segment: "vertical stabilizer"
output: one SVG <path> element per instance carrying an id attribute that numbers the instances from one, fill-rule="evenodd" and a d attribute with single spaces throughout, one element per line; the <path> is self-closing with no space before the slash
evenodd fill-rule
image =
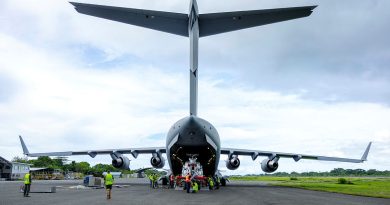
<path id="1" fill-rule="evenodd" d="M 197 115 L 198 99 L 198 50 L 199 32 L 198 15 L 199 17 L 198 10 L 196 0 L 191 0 L 189 11 L 188 29 L 190 42 L 190 115 L 194 115 L 195 116 Z"/>

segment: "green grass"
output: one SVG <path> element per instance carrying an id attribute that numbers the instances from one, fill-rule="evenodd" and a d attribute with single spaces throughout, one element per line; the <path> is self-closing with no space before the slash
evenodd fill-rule
<path id="1" fill-rule="evenodd" d="M 390 178 L 386 177 L 343 177 L 352 184 L 339 184 L 339 177 L 297 177 L 293 180 L 289 177 L 258 176 L 246 176 L 244 177 L 233 177 L 229 178 L 230 180 L 251 181 L 265 181 L 271 184 L 279 186 L 293 187 L 307 189 L 312 190 L 332 192 L 339 193 L 355 195 L 377 197 L 386 198 L 390 198 Z"/>

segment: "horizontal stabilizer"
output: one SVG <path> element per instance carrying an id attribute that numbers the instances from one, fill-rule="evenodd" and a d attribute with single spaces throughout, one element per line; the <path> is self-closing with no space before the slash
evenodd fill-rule
<path id="1" fill-rule="evenodd" d="M 147 28 L 165 32 L 182 36 L 188 36 L 188 15 L 186 14 L 167 12 L 156 11 L 127 8 L 99 5 L 70 2 L 75 8 L 78 12 L 84 14 L 102 18 L 115 21 Z"/>
<path id="2" fill-rule="evenodd" d="M 202 37 L 227 32 L 243 29 L 268 24 L 284 21 L 300 18 L 309 16 L 312 12 L 312 10 L 317 6 L 305 6 L 307 7 L 302 7 L 280 8 L 276 9 L 256 10 L 248 11 L 226 12 L 221 13 L 199 14 L 199 36 Z"/>

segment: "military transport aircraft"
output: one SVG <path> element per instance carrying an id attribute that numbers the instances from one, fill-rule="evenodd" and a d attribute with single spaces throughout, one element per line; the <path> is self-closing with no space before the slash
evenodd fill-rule
<path id="1" fill-rule="evenodd" d="M 297 161 L 304 159 L 360 163 L 366 161 L 371 144 L 369 143 L 361 159 L 356 159 L 310 155 L 269 151 L 228 148 L 221 147 L 220 137 L 215 127 L 207 121 L 197 116 L 198 98 L 198 38 L 227 32 L 310 16 L 315 6 L 311 6 L 257 10 L 216 13 L 199 14 L 196 0 L 191 0 L 189 7 L 189 14 L 176 13 L 109 6 L 89 4 L 70 2 L 78 12 L 84 14 L 165 32 L 190 38 L 190 98 L 189 115 L 173 124 L 167 134 L 165 147 L 134 148 L 78 151 L 53 152 L 41 153 L 30 153 L 21 136 L 20 139 L 24 154 L 30 157 L 52 156 L 88 155 L 93 158 L 97 155 L 108 154 L 112 157 L 112 163 L 115 168 L 129 169 L 130 161 L 126 154 L 131 154 L 135 159 L 140 154 L 151 154 L 150 164 L 156 168 L 162 168 L 165 164 L 164 154 L 165 152 L 172 174 L 177 175 L 182 174 L 183 166 L 189 162 L 189 156 L 196 156 L 197 162 L 203 167 L 203 176 L 214 176 L 217 171 L 220 155 L 227 155 L 226 167 L 231 170 L 237 169 L 240 165 L 239 155 L 249 156 L 255 161 L 259 155 L 266 158 L 261 162 L 261 169 L 265 172 L 270 173 L 276 171 L 278 167 L 278 159 L 283 158 L 291 158 Z"/>

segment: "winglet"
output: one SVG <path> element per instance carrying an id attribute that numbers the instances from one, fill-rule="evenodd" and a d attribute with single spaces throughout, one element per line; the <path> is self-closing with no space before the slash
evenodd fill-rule
<path id="1" fill-rule="evenodd" d="M 361 159 L 363 161 L 367 161 L 367 157 L 371 146 L 372 142 L 369 142 L 369 143 Z"/>
<path id="2" fill-rule="evenodd" d="M 20 140 L 23 151 L 24 156 L 25 155 L 29 155 L 29 152 L 24 142 L 24 141 L 20 135 L 19 136 Z"/>
<path id="3" fill-rule="evenodd" d="M 73 2 L 69 1 L 69 3 L 76 7 L 78 3 L 77 2 Z"/>

